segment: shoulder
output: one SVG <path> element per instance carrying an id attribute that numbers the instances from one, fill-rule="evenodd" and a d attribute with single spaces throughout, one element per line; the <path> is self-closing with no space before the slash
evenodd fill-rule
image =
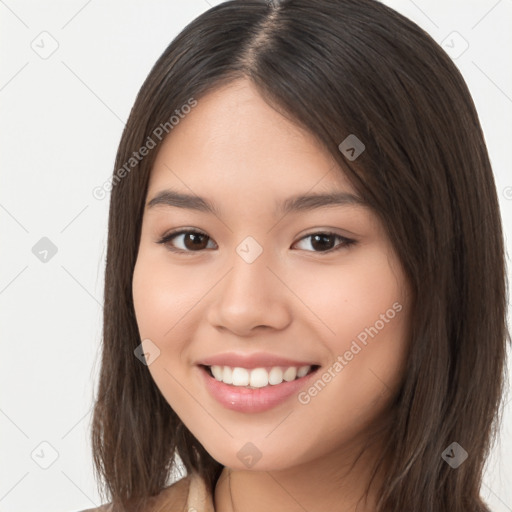
<path id="1" fill-rule="evenodd" d="M 148 512 L 161 512 L 171 510 L 184 510 L 187 503 L 192 482 L 199 476 L 193 473 L 184 477 L 165 488 L 157 495 L 151 498 L 148 504 Z M 111 512 L 109 511 L 97 511 L 100 512 Z"/>
<path id="2" fill-rule="evenodd" d="M 200 475 L 193 473 L 184 477 L 161 490 L 159 494 L 151 497 L 148 503 L 147 512 L 160 512 L 166 510 L 182 510 L 188 502 L 191 483 L 195 486 Z M 98 507 L 86 509 L 78 512 L 112 512 L 112 504 L 108 503 Z"/>

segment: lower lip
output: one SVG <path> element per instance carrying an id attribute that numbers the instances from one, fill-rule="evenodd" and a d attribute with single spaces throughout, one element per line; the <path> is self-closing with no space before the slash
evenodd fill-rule
<path id="1" fill-rule="evenodd" d="M 219 381 L 210 375 L 207 369 L 203 366 L 199 366 L 200 371 L 203 376 L 207 388 L 212 396 L 222 405 L 228 409 L 240 412 L 249 413 L 256 413 L 266 411 L 283 403 L 291 397 L 296 394 L 317 374 L 318 368 L 305 376 L 289 382 L 283 381 L 283 383 L 276 385 L 270 385 L 261 388 L 251 389 L 229 385 Z"/>

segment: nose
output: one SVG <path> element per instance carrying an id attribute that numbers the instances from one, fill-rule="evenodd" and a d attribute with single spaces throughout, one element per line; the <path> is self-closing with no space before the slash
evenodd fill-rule
<path id="1" fill-rule="evenodd" d="M 231 267 L 225 276 L 215 288 L 216 292 L 207 314 L 209 322 L 213 327 L 228 330 L 239 336 L 250 336 L 253 332 L 263 328 L 280 330 L 285 328 L 291 322 L 291 302 L 292 298 L 290 292 L 283 283 L 283 278 L 278 277 L 279 273 L 265 255 L 264 250 L 261 255 L 250 263 L 237 254 L 229 261 Z"/>

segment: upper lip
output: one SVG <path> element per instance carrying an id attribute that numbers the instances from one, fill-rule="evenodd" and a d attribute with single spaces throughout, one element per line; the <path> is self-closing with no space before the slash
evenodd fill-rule
<path id="1" fill-rule="evenodd" d="M 274 354 L 266 353 L 241 354 L 233 353 L 222 353 L 198 361 L 197 365 L 213 366 L 213 365 L 245 368 L 250 369 L 262 367 L 284 366 L 288 367 L 293 366 L 297 367 L 306 366 L 314 366 L 318 364 L 305 361 L 299 361 L 286 358 Z"/>

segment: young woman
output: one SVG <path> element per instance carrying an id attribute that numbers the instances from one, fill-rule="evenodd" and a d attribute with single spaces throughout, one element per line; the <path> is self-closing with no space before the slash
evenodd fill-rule
<path id="1" fill-rule="evenodd" d="M 480 496 L 483 466 L 493 439 L 503 389 L 507 328 L 503 238 L 494 180 L 477 114 L 464 80 L 448 56 L 421 28 L 374 0 L 287 0 L 282 2 L 234 1 L 215 6 L 188 25 L 165 50 L 140 90 L 120 143 L 112 181 L 105 291 L 103 359 L 92 430 L 94 460 L 110 503 L 97 510 L 257 512 L 335 510 L 341 512 L 488 512 Z M 170 486 L 170 477 L 182 461 L 185 477 Z"/>

